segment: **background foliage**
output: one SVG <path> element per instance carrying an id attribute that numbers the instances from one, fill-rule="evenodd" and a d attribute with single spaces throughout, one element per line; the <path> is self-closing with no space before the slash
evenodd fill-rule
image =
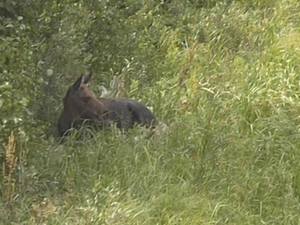
<path id="1" fill-rule="evenodd" d="M 0 184 L 0 219 L 2 223 L 51 224 L 229 224 L 298 224 L 300 187 L 299 164 L 299 78 L 299 18 L 300 4 L 294 0 L 239 0 L 235 1 L 193 0 L 93 1 L 76 0 L 18 1 L 11 0 L 0 2 L 0 145 L 1 172 L 4 176 Z M 152 107 L 155 115 L 169 126 L 168 131 L 135 141 L 139 131 L 135 128 L 126 137 L 115 130 L 106 134 L 100 133 L 92 140 L 78 144 L 72 136 L 65 145 L 55 144 L 57 120 L 62 109 L 61 99 L 68 86 L 81 74 L 91 70 L 95 73 L 90 87 L 99 95 L 99 86 L 109 87 L 114 75 L 126 84 L 121 95 L 139 100 Z"/>

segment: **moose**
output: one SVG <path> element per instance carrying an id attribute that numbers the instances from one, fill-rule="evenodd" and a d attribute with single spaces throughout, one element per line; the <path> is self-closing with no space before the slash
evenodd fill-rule
<path id="1" fill-rule="evenodd" d="M 68 88 L 67 92 L 63 98 L 63 110 L 59 118 L 58 127 L 59 136 L 64 137 L 68 135 L 71 127 L 77 129 L 81 127 L 85 121 L 89 121 L 94 127 L 102 129 L 114 125 L 118 128 L 125 131 L 131 128 L 136 124 L 149 128 L 154 128 L 157 123 L 156 119 L 152 112 L 143 104 L 137 101 L 131 99 L 123 98 L 112 99 L 110 98 L 98 97 L 86 86 L 91 79 L 93 73 L 91 72 L 86 75 L 82 75 Z"/>

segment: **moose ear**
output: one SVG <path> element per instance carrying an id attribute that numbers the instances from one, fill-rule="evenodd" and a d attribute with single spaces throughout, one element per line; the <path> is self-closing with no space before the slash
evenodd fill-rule
<path id="1" fill-rule="evenodd" d="M 81 75 L 76 81 L 73 85 L 73 89 L 78 90 L 80 87 L 83 81 L 83 75 Z"/>
<path id="2" fill-rule="evenodd" d="M 83 82 L 86 84 L 91 80 L 92 74 L 92 70 L 91 72 L 84 76 L 84 78 Z"/>

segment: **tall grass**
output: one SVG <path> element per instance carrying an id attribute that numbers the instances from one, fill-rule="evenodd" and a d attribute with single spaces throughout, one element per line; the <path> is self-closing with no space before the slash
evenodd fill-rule
<path id="1" fill-rule="evenodd" d="M 71 138 L 64 145 L 40 144 L 27 145 L 22 148 L 38 149 L 39 154 L 28 155 L 24 169 L 20 171 L 21 182 L 15 200 L 19 206 L 15 210 L 15 222 L 27 224 L 299 224 L 300 171 L 298 151 L 300 147 L 299 118 L 300 106 L 298 97 L 300 93 L 299 85 L 298 46 L 300 42 L 298 17 L 300 6 L 297 1 L 278 1 L 269 7 L 247 7 L 240 2 L 232 3 L 229 7 L 218 3 L 214 8 L 203 10 L 199 13 L 192 12 L 186 16 L 187 31 L 180 28 L 174 30 L 166 28 L 159 44 L 161 54 L 165 54 L 165 62 L 158 62 L 161 68 L 166 68 L 161 74 L 169 74 L 155 81 L 142 94 L 129 89 L 129 95 L 136 96 L 152 106 L 155 114 L 168 125 L 168 130 L 157 135 L 136 140 L 134 137 L 139 134 L 138 127 L 126 135 L 116 130 L 106 133 L 96 133 L 94 138 L 80 143 Z M 3 223 L 8 223 L 10 219 L 0 209 L 0 217 Z M 1 208 L 6 208 L 5 204 L 1 202 Z"/>

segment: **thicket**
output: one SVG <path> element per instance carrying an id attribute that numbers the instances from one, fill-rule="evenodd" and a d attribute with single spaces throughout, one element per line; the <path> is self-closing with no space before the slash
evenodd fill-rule
<path id="1" fill-rule="evenodd" d="M 55 124 L 61 107 L 60 100 L 67 86 L 79 74 L 92 69 L 97 75 L 95 83 L 108 85 L 113 75 L 118 75 L 124 80 L 127 86 L 138 84 L 140 92 L 163 78 L 169 80 L 177 76 L 180 77 L 179 86 L 187 80 L 189 75 L 190 65 L 194 59 L 186 59 L 181 68 L 173 65 L 182 59 L 171 57 L 180 52 L 197 47 L 203 43 L 203 46 L 217 42 L 224 51 L 236 52 L 242 44 L 248 45 L 244 31 L 238 25 L 241 21 L 234 23 L 223 16 L 235 5 L 246 5 L 245 10 L 264 7 L 266 15 L 271 10 L 276 1 L 249 1 L 243 2 L 219 1 L 121 1 L 33 1 L 6 1 L 0 4 L 1 16 L 1 75 L 1 124 L 0 129 L 1 137 L 0 142 L 3 147 L 10 131 L 14 130 L 23 141 L 27 140 L 42 139 L 52 136 L 55 131 Z M 262 14 L 259 20 L 266 16 Z M 253 20 L 252 23 L 260 23 Z M 203 60 L 202 64 L 208 63 Z M 250 26 L 244 29 L 251 29 Z"/>

